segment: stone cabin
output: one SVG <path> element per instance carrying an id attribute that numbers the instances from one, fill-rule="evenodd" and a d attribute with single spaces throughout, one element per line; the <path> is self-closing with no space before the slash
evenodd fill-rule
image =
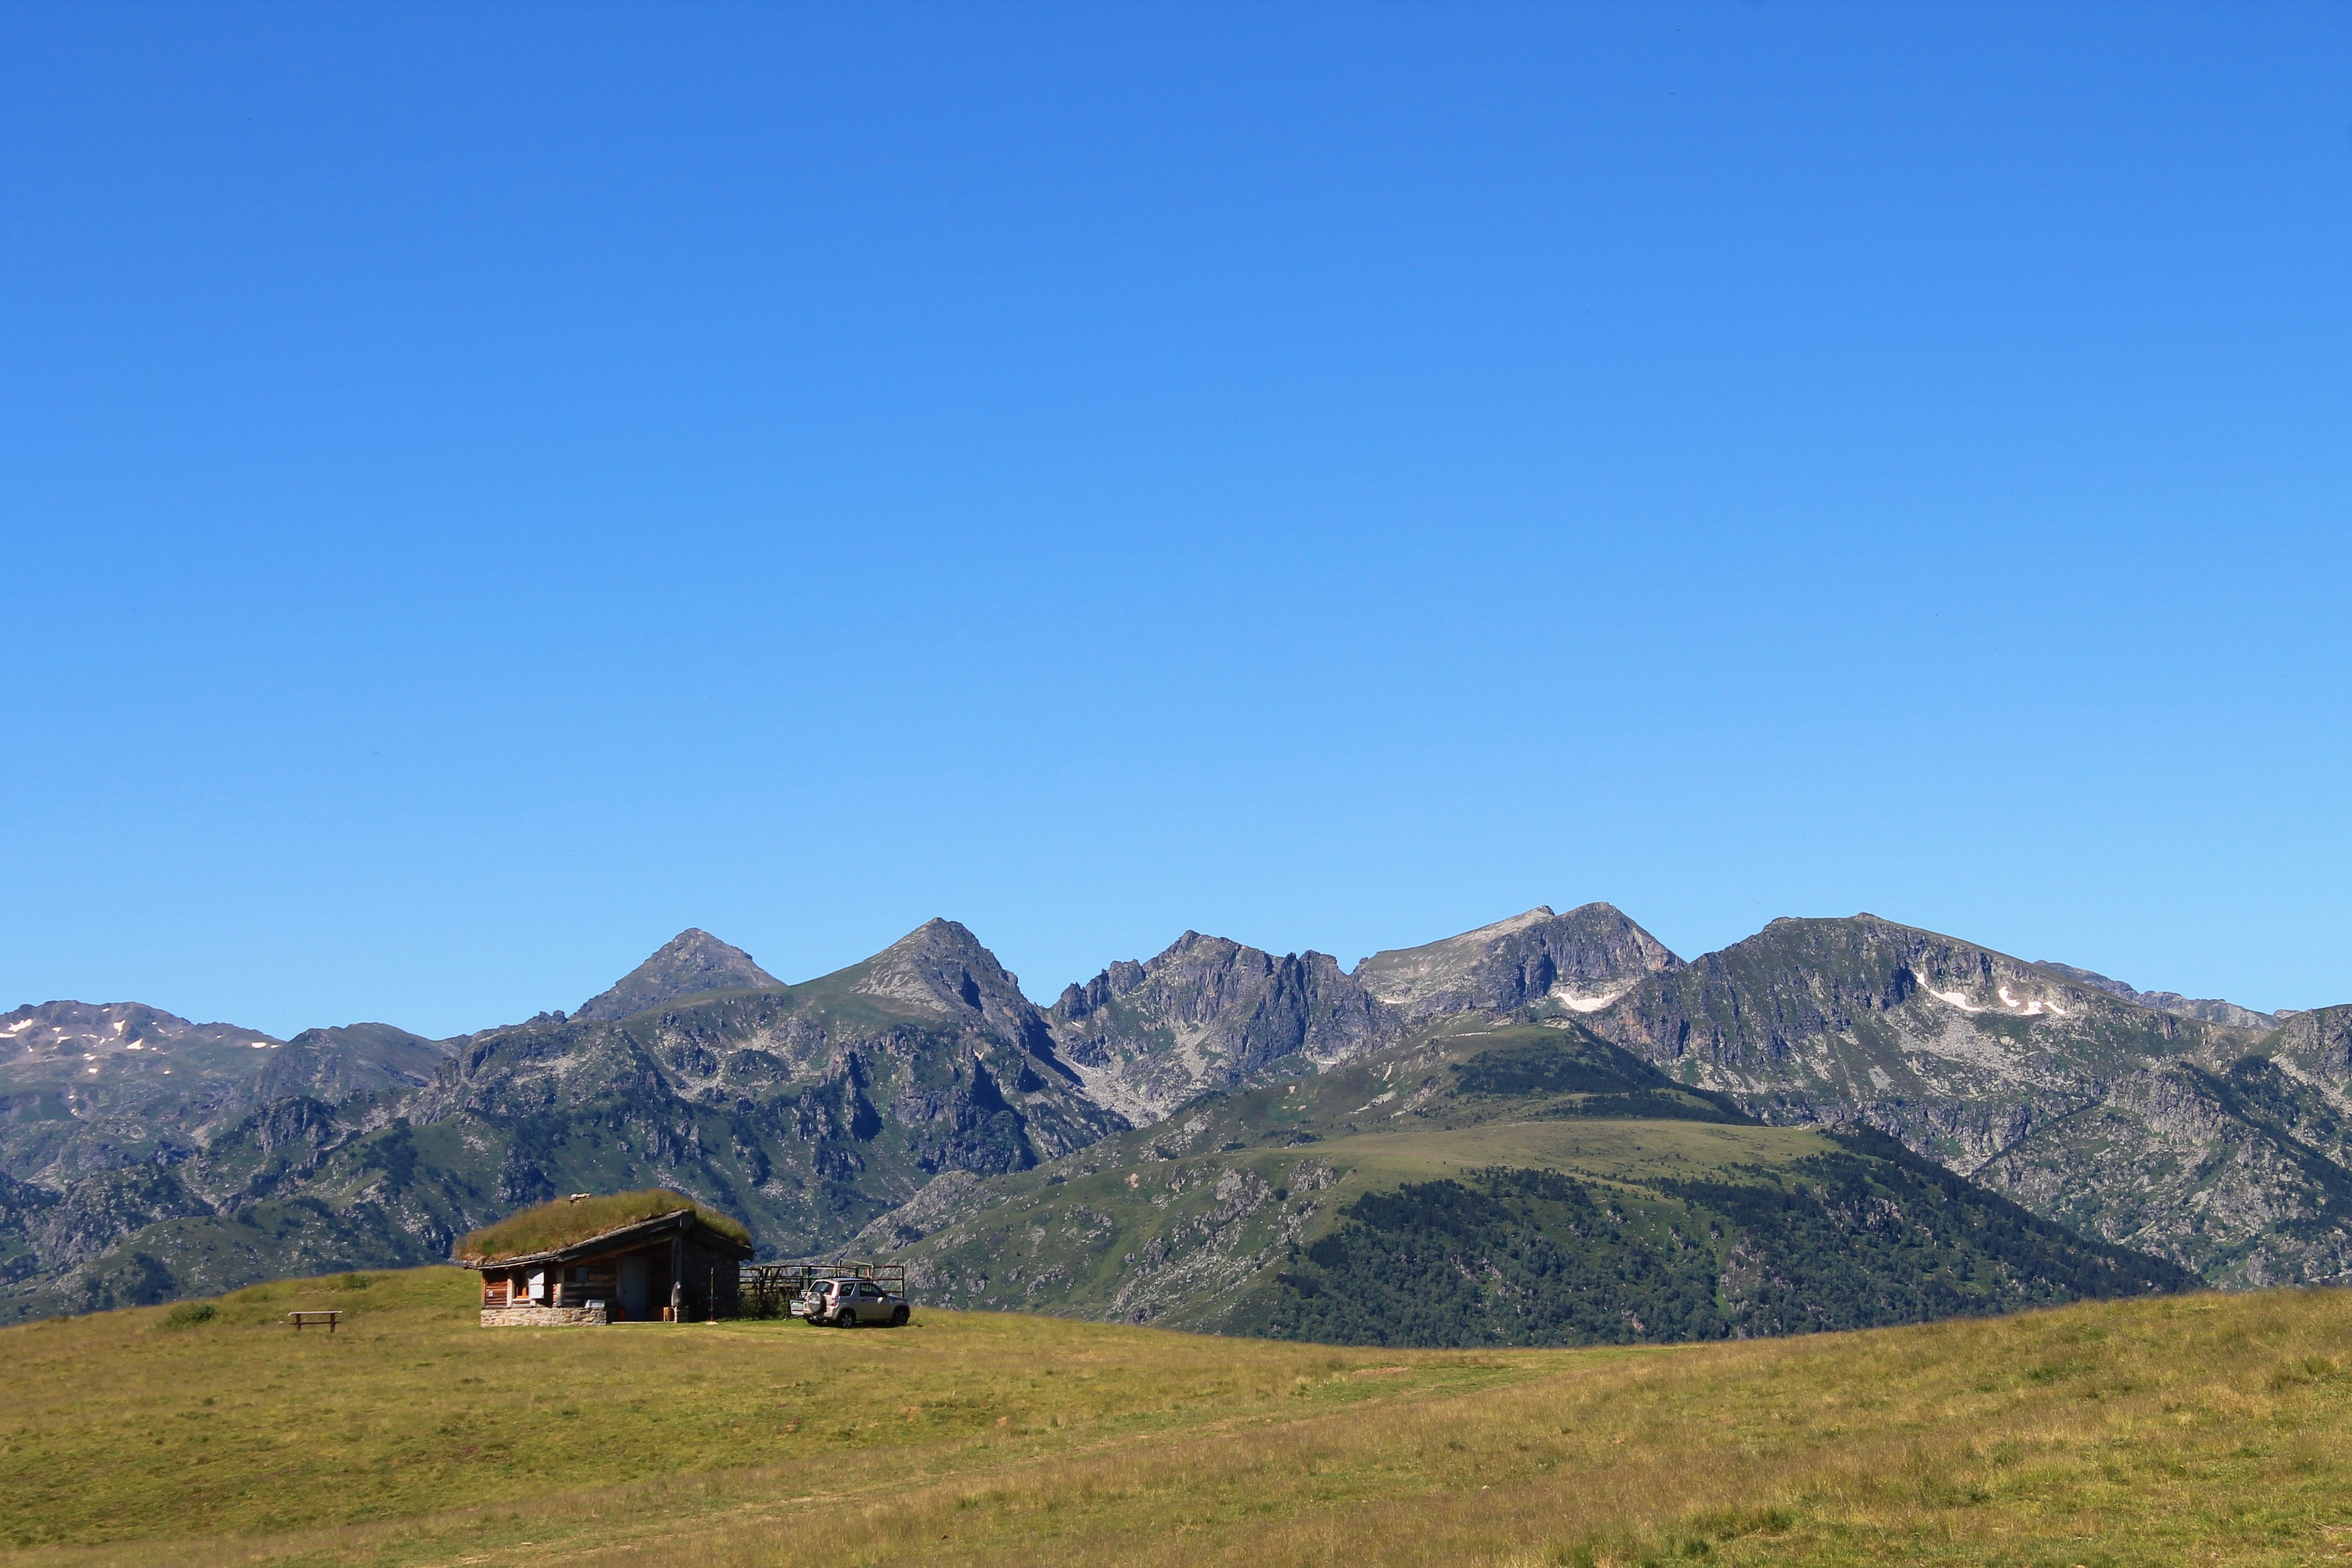
<path id="1" fill-rule="evenodd" d="M 740 1265 L 753 1257 L 753 1247 L 714 1229 L 690 1206 L 532 1254 L 463 1259 L 460 1266 L 479 1271 L 482 1279 L 481 1326 L 543 1326 L 637 1321 L 694 1321 L 737 1315 Z"/>

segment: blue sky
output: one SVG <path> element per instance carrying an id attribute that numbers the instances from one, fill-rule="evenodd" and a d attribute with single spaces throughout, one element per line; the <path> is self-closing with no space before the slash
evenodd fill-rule
<path id="1" fill-rule="evenodd" d="M 0 11 L 0 1000 L 129 999 L 279 1031 L 371 1017 L 446 1034 L 577 1003 L 686 924 L 710 928 L 793 980 L 851 963 L 938 913 L 969 923 L 1038 996 L 1193 929 L 1353 959 L 1547 903 L 1613 900 L 1688 956 L 1782 915 L 1869 911 L 2159 986 L 2274 1007 L 2352 1000 L 2347 510 L 2352 481 L 2352 10 L 2325 6 L 1744 5 L 13 6 Z"/>

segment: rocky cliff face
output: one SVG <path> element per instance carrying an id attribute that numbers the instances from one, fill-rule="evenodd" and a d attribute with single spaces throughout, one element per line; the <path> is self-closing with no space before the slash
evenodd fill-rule
<path id="1" fill-rule="evenodd" d="M 1361 961 L 1352 974 L 1373 996 L 1409 1022 L 1465 1010 L 1507 1010 L 1546 1000 L 1580 1014 L 1605 1007 L 1642 978 L 1679 969 L 1682 961 L 1609 903 L 1590 903 L 1559 915 L 1545 905 L 1477 930 L 1416 948 L 1381 952 Z"/>
<path id="2" fill-rule="evenodd" d="M 1158 1120 L 1197 1095 L 1284 1074 L 1310 1073 L 1381 1047 L 1397 1038 L 1402 1022 L 1324 953 L 1276 955 L 1224 939 L 1188 931 L 1154 959 L 1113 964 L 1084 985 L 1071 984 L 1045 1015 L 1046 1026 L 1090 1098 L 1139 1125 Z"/>
<path id="3" fill-rule="evenodd" d="M 1865 915 L 1843 920 L 1777 920 L 1755 937 L 1644 981 L 1587 1020 L 1598 1030 L 1696 1085 L 1733 1093 L 1771 1121 L 1868 1121 L 1948 1165 L 1971 1166 L 2013 1141 L 2032 1122 L 2089 1104 L 2105 1081 L 2154 1059 L 2211 1047 L 2223 1028 L 2145 1009 L 2037 966 L 1970 943 Z"/>
<path id="4" fill-rule="evenodd" d="M 2352 1111 L 2352 1005 L 2339 1005 L 2296 1013 L 2263 1041 L 2258 1051 L 2282 1071 L 2310 1089 L 2338 1110 Z"/>
<path id="5" fill-rule="evenodd" d="M 697 928 L 690 928 L 671 940 L 609 989 L 582 1004 L 575 1016 L 595 1020 L 616 1020 L 698 994 L 719 990 L 773 989 L 783 984 L 757 965 L 749 954 Z"/>
<path id="6" fill-rule="evenodd" d="M 2295 1047 L 2270 1047 L 2258 1031 L 2147 1007 L 2065 969 L 2027 963 L 1968 942 L 1864 915 L 1846 920 L 1777 920 L 1758 936 L 1642 983 L 1587 1022 L 1687 1082 L 1728 1093 L 1766 1120 L 1785 1123 L 1863 1121 L 1963 1174 L 1976 1175 L 2040 1214 L 2194 1268 L 2216 1284 L 2334 1279 L 2352 1265 L 2352 1208 L 2345 1205 L 2343 1147 L 2327 1089 L 2326 1024 L 2307 1026 Z"/>
<path id="7" fill-rule="evenodd" d="M 2037 1126 L 1973 1172 L 1977 1181 L 2083 1234 L 2175 1261 L 2213 1284 L 2246 1288 L 2335 1279 L 2352 1274 L 2352 1172 L 2343 1164 L 2344 1129 L 2332 1114 L 2297 1102 L 2294 1083 L 2257 1056 L 2221 1074 L 2179 1060 L 2135 1072 L 2108 1084 L 2095 1103 Z"/>

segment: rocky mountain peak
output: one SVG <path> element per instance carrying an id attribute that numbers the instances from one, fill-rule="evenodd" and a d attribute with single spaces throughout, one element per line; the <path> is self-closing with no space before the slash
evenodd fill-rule
<path id="1" fill-rule="evenodd" d="M 1422 947 L 1377 952 L 1360 963 L 1352 975 L 1376 998 L 1415 1019 L 1463 1008 L 1507 1010 L 1550 997 L 1581 1013 L 1603 1006 L 1644 976 L 1679 968 L 1683 962 L 1615 907 L 1595 901 L 1556 915 L 1548 905 Z"/>
<path id="2" fill-rule="evenodd" d="M 1549 905 L 1538 905 L 1530 910 L 1481 928 L 1465 935 L 1475 937 L 1501 937 L 1531 928 L 1557 917 L 1554 910 Z"/>
<path id="3" fill-rule="evenodd" d="M 971 1013 L 1009 1019 L 1034 1011 L 1019 989 L 1018 978 L 1004 968 L 970 930 L 957 921 L 934 918 L 854 969 L 856 993 L 917 1011 L 949 1016 Z"/>
<path id="4" fill-rule="evenodd" d="M 1084 985 L 1074 983 L 1066 986 L 1050 1011 L 1054 1018 L 1065 1021 L 1076 1021 L 1133 992 L 1148 979 L 1149 972 L 1143 963 L 1130 960 L 1114 962 Z"/>
<path id="5" fill-rule="evenodd" d="M 759 967 L 750 954 L 698 928 L 689 928 L 667 942 L 606 991 L 583 1004 L 574 1016 L 594 1020 L 618 1020 L 700 993 L 720 990 L 780 988 L 783 983 Z"/>
<path id="6" fill-rule="evenodd" d="M 1151 1122 L 1206 1089 L 1229 1088 L 1262 1078 L 1311 1072 L 1382 1047 L 1396 1037 L 1397 1023 L 1329 955 L 1313 952 L 1277 955 L 1236 942 L 1188 930 L 1151 960 L 1114 963 L 1084 984 L 1068 986 L 1045 1018 L 1060 1054 L 1084 1079 L 1087 1096 L 1139 1124 Z"/>

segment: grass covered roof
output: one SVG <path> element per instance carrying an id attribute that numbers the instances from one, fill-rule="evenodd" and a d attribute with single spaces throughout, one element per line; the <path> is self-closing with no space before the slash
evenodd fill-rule
<path id="1" fill-rule="evenodd" d="M 559 1249 L 593 1237 L 685 1209 L 694 1210 L 702 1224 L 720 1234 L 748 1245 L 751 1234 L 742 1223 L 673 1190 L 656 1188 L 609 1194 L 558 1199 L 522 1211 L 462 1237 L 454 1251 L 459 1259 L 476 1261 L 525 1256 Z"/>

